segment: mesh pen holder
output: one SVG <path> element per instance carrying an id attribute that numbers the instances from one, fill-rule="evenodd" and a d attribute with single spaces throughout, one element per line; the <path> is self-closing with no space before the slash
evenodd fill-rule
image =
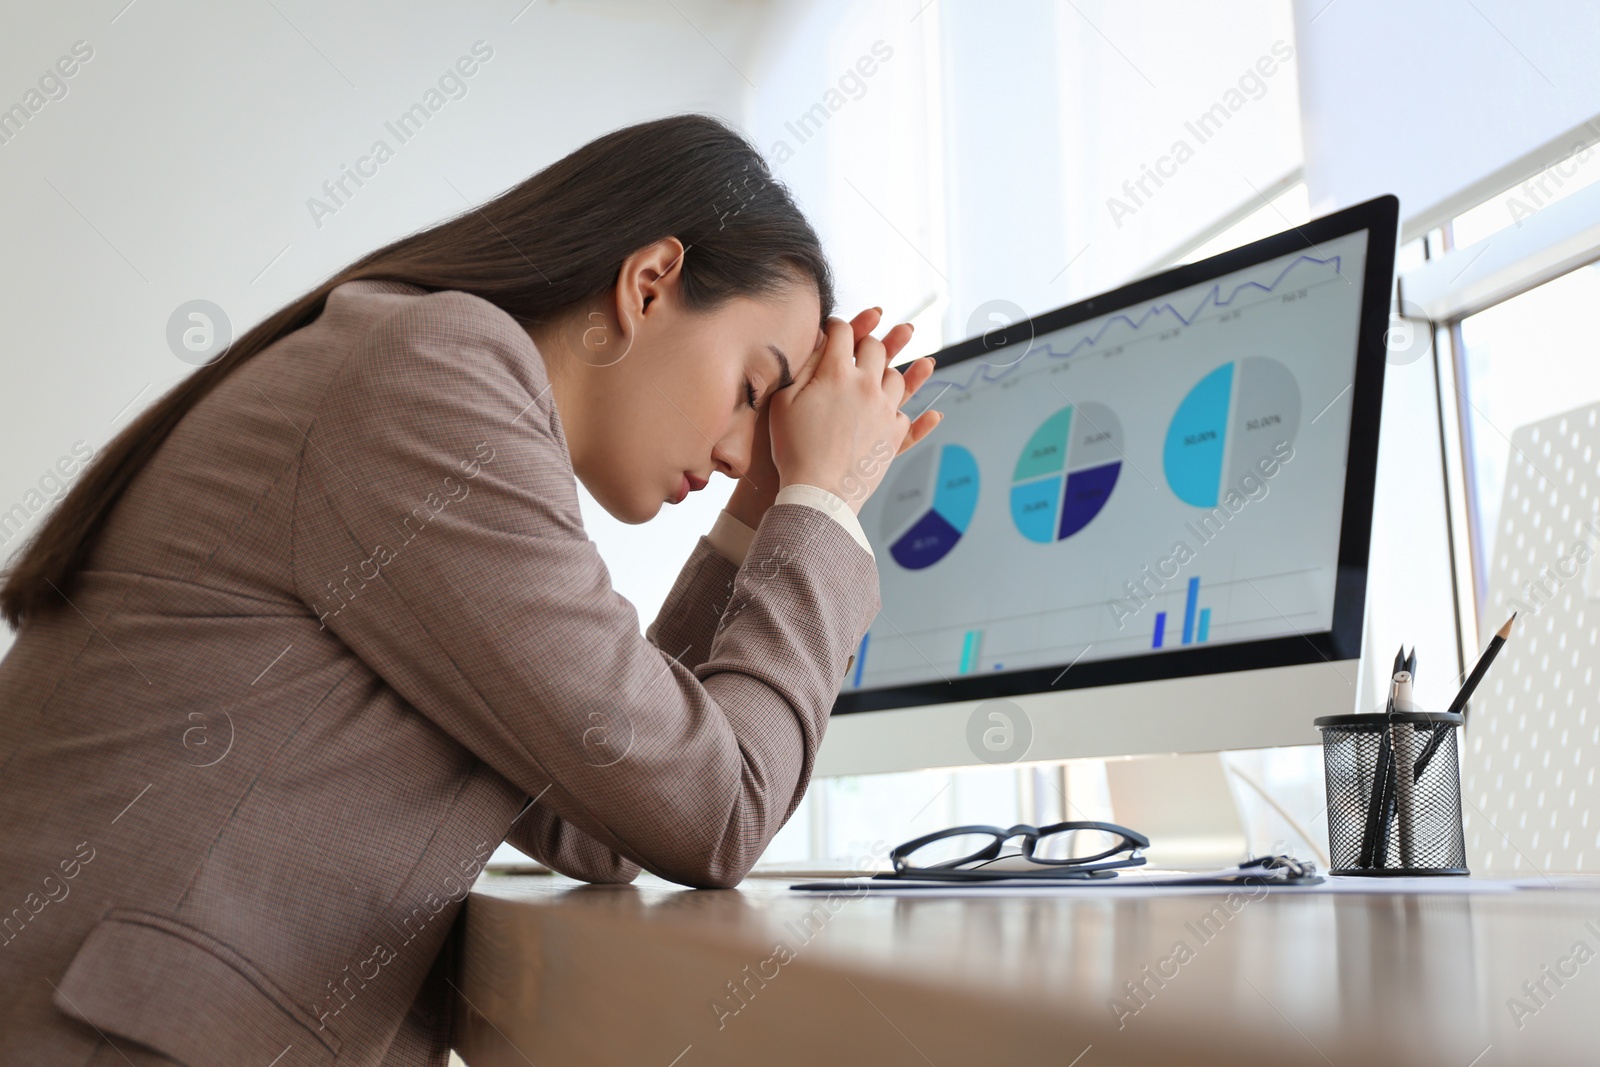
<path id="1" fill-rule="evenodd" d="M 1314 720 L 1323 738 L 1331 873 L 1336 875 L 1391 876 L 1467 875 L 1456 737 L 1463 718 L 1458 713 L 1396 712 L 1391 718 L 1382 713 L 1325 716 Z M 1374 826 L 1372 855 L 1363 863 L 1381 744 L 1387 726 L 1393 758 L 1394 792 L 1387 819 L 1381 811 Z M 1421 777 L 1413 783 L 1413 768 L 1437 729 L 1442 731 L 1440 743 L 1428 759 Z"/>

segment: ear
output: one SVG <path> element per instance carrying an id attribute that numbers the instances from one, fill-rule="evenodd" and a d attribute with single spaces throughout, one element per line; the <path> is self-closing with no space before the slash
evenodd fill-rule
<path id="1" fill-rule="evenodd" d="M 619 322 L 630 324 L 649 312 L 675 302 L 681 280 L 681 267 L 687 248 L 677 237 L 668 236 L 643 247 L 628 256 L 621 265 L 615 289 Z"/>

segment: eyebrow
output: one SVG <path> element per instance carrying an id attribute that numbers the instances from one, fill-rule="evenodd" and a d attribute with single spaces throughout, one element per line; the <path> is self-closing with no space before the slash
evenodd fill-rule
<path id="1" fill-rule="evenodd" d="M 780 366 L 781 373 L 779 385 L 772 392 L 785 388 L 791 385 L 794 381 L 789 362 L 784 352 L 774 344 L 768 343 L 766 347 L 776 358 Z"/>

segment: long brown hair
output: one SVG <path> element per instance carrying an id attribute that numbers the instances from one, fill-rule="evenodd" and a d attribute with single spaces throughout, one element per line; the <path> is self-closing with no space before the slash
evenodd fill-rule
<path id="1" fill-rule="evenodd" d="M 656 240 L 675 235 L 694 253 L 683 257 L 681 287 L 686 307 L 711 311 L 734 297 L 773 294 L 798 281 L 816 284 L 824 321 L 834 308 L 833 280 L 818 238 L 784 186 L 772 176 L 760 154 L 744 137 L 716 117 L 686 113 L 628 126 L 590 142 L 482 205 L 369 253 L 242 334 L 217 357 L 162 396 L 102 449 L 17 555 L 0 590 L 0 614 L 16 629 L 25 618 L 70 596 L 96 536 L 125 489 L 183 417 L 234 369 L 281 338 L 317 319 L 331 290 L 348 280 L 379 279 L 409 282 L 430 291 L 460 290 L 485 298 L 528 328 L 553 323 L 614 285 L 625 257 Z"/>

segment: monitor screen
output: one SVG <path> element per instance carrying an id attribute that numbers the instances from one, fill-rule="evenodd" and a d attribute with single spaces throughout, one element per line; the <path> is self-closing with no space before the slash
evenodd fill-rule
<path id="1" fill-rule="evenodd" d="M 1341 569 L 1355 550 L 1364 573 L 1372 487 L 1346 494 L 1357 409 L 1376 400 L 1382 360 L 1357 390 L 1361 333 L 1386 326 L 1393 232 L 1373 237 L 1370 214 L 1352 209 L 1324 220 L 1320 237 L 1294 230 L 963 343 L 938 354 L 938 370 L 906 407 L 912 415 L 932 405 L 946 414 L 936 431 L 896 461 L 858 515 L 877 555 L 882 605 L 856 652 L 836 712 L 1271 665 L 1355 651 L 1334 649 Z M 1364 466 L 1376 455 L 1376 411 L 1370 412 L 1370 439 L 1357 442 Z M 1382 242 L 1380 286 L 1368 284 L 1375 239 Z M 1348 524 L 1360 527 L 1342 562 L 1340 545 Z M 1381 315 L 1371 318 L 1374 291 L 1381 296 Z"/>

